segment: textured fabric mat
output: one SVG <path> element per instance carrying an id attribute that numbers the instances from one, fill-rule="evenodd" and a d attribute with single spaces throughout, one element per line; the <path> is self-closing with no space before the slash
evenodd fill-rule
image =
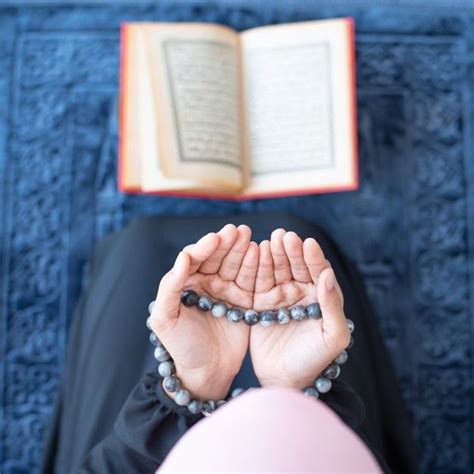
<path id="1" fill-rule="evenodd" d="M 0 237 L 1 241 L 0 398 L 0 472 L 5 473 L 32 473 L 37 469 L 43 435 L 63 365 L 68 322 L 79 293 L 94 243 L 103 235 L 120 228 L 134 216 L 146 214 L 217 214 L 275 210 L 287 210 L 325 226 L 349 256 L 357 260 L 374 305 L 412 416 L 414 431 L 422 449 L 420 472 L 441 473 L 473 472 L 473 350 L 472 271 L 473 175 L 474 11 L 463 2 L 367 2 L 359 1 L 283 2 L 145 2 L 77 3 L 3 2 L 0 8 Z M 118 31 L 121 20 L 219 21 L 241 30 L 258 25 L 346 15 L 355 16 L 357 39 L 357 81 L 361 186 L 358 192 L 236 203 L 122 195 L 116 192 Z"/>

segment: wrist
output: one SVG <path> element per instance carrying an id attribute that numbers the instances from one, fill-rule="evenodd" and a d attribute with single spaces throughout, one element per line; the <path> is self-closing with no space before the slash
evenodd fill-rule
<path id="1" fill-rule="evenodd" d="M 185 371 L 176 366 L 176 375 L 179 379 L 183 388 L 190 392 L 192 397 L 203 401 L 210 400 L 221 400 L 226 398 L 229 392 L 234 376 L 230 375 L 224 374 L 219 369 L 211 373 L 199 371 Z M 174 399 L 176 392 L 171 392 L 163 385 L 163 389 L 170 399 Z"/>
<path id="2" fill-rule="evenodd" d="M 263 378 L 258 378 L 259 382 L 262 387 L 276 387 L 293 388 L 299 390 L 301 390 L 313 384 L 316 377 L 312 377 L 300 380 L 296 380 L 275 378 L 267 378 L 261 377 Z"/>
<path id="3" fill-rule="evenodd" d="M 312 386 L 317 378 L 321 376 L 327 366 L 324 366 L 311 373 L 297 374 L 277 374 L 257 375 L 259 382 L 262 387 L 273 386 L 289 388 L 293 388 L 298 390 L 302 390 L 309 386 Z"/>
<path id="4" fill-rule="evenodd" d="M 274 386 L 290 388 L 301 390 L 313 385 L 315 381 L 318 377 L 322 376 L 328 366 L 332 363 L 332 359 L 321 360 L 316 364 L 312 364 L 311 366 L 303 364 L 295 364 L 292 366 L 286 366 L 286 370 L 282 370 L 281 366 L 269 367 L 267 365 L 260 370 L 256 370 L 257 377 L 261 386 Z"/>
<path id="5" fill-rule="evenodd" d="M 278 387 L 291 388 L 300 389 L 306 387 L 314 378 L 312 373 L 308 377 L 308 373 L 299 374 L 295 374 L 294 371 L 268 370 L 260 371 L 256 370 L 256 375 L 259 382 L 262 387 L 269 387 L 273 386 Z"/>

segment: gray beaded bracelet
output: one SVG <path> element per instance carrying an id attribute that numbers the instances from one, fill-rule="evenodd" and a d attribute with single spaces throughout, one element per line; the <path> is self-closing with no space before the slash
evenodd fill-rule
<path id="1" fill-rule="evenodd" d="M 322 319 L 321 311 L 319 303 L 312 303 L 306 307 L 302 305 L 296 305 L 290 308 L 280 308 L 277 310 L 266 310 L 258 312 L 253 309 L 244 309 L 233 306 L 229 308 L 223 301 L 215 301 L 210 297 L 206 295 L 199 296 L 193 289 L 188 289 L 181 292 L 181 301 L 184 306 L 189 307 L 195 306 L 202 311 L 210 311 L 213 316 L 217 318 L 226 316 L 229 321 L 234 322 L 244 321 L 249 327 L 259 323 L 266 328 L 276 322 L 282 325 L 287 324 L 292 320 L 301 321 L 307 318 L 315 320 Z"/>
<path id="2" fill-rule="evenodd" d="M 183 387 L 181 381 L 177 376 L 174 362 L 167 350 L 152 329 L 149 317 L 146 321 L 147 328 L 151 331 L 149 339 L 154 346 L 154 358 L 159 362 L 158 373 L 162 378 L 162 382 L 167 391 L 174 394 L 174 401 L 180 406 L 186 406 L 189 412 L 195 415 L 200 414 L 207 416 L 231 399 L 246 391 L 242 388 L 235 388 L 226 399 L 216 401 L 212 400 L 203 401 L 192 397 L 191 393 Z M 339 376 L 341 371 L 340 366 L 348 360 L 348 351 L 344 349 L 315 381 L 313 386 L 307 387 L 302 391 L 305 395 L 317 398 L 322 394 L 327 393 L 332 387 L 332 381 Z M 281 314 L 281 319 L 289 319 L 284 324 L 292 319 L 299 320 L 289 315 L 291 311 L 281 307 L 278 311 L 261 311 L 259 320 L 262 325 L 268 320 L 264 313 L 271 313 Z M 215 307 L 219 308 L 220 316 L 213 315 L 217 318 L 229 313 L 225 304 L 221 302 L 215 303 L 208 302 L 205 307 L 214 311 Z M 248 314 L 247 318 L 256 319 L 257 312 L 253 310 L 239 311 L 239 320 L 236 314 L 231 321 L 245 320 L 245 315 Z M 348 318 L 347 323 L 351 334 L 354 330 L 354 323 Z M 193 297 L 196 302 L 185 306 L 194 306 L 200 299 L 194 291 Z M 149 305 L 148 310 L 151 317 L 155 302 L 153 300 Z M 353 346 L 353 338 L 352 335 L 347 349 Z M 309 306 L 305 309 L 308 316 L 308 311 Z M 294 312 L 303 313 L 299 309 Z"/>

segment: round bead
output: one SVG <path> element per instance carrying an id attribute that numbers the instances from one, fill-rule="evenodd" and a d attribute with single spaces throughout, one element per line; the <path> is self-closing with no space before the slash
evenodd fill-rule
<path id="1" fill-rule="evenodd" d="M 248 326 L 252 326 L 259 322 L 259 316 L 257 312 L 255 310 L 251 309 L 247 309 L 244 314 L 244 318 L 243 316 L 244 321 Z"/>
<path id="2" fill-rule="evenodd" d="M 221 407 L 222 406 L 226 403 L 226 400 L 220 400 L 216 402 L 216 409 Z"/>
<path id="3" fill-rule="evenodd" d="M 191 400 L 191 395 L 189 391 L 185 389 L 179 389 L 176 393 L 175 398 L 174 396 L 175 403 L 179 405 L 180 406 L 184 406 L 189 404 Z"/>
<path id="4" fill-rule="evenodd" d="M 151 324 L 151 319 L 149 316 L 146 320 L 146 324 L 147 328 L 151 331 L 153 331 Z"/>
<path id="5" fill-rule="evenodd" d="M 354 343 L 354 339 L 351 335 L 349 343 L 346 349 L 346 350 L 352 348 L 352 347 Z"/>
<path id="6" fill-rule="evenodd" d="M 151 301 L 153 302 L 150 302 L 148 307 L 148 311 L 150 315 L 152 314 L 155 303 L 155 301 Z"/>
<path id="7" fill-rule="evenodd" d="M 210 311 L 213 305 L 213 302 L 210 297 L 204 295 L 204 296 L 199 297 L 198 303 L 197 304 L 198 308 L 204 311 Z"/>
<path id="8" fill-rule="evenodd" d="M 355 327 L 354 322 L 350 319 L 346 319 L 347 324 L 349 329 L 351 333 L 354 331 Z"/>
<path id="9" fill-rule="evenodd" d="M 193 306 L 197 304 L 199 298 L 197 294 L 194 290 L 188 289 L 190 290 L 184 290 L 181 294 L 181 301 L 185 306 L 189 307 Z"/>
<path id="10" fill-rule="evenodd" d="M 261 312 L 260 317 L 260 324 L 265 327 L 267 327 L 273 324 L 276 319 L 276 312 L 271 310 L 266 310 Z"/>
<path id="11" fill-rule="evenodd" d="M 293 307 L 290 309 L 292 319 L 295 320 L 300 321 L 304 319 L 306 315 L 306 309 L 301 305 L 297 305 Z"/>
<path id="12" fill-rule="evenodd" d="M 165 377 L 163 382 L 164 386 L 169 392 L 173 393 L 177 391 L 181 388 L 181 382 L 176 376 L 172 375 L 171 376 Z"/>
<path id="13" fill-rule="evenodd" d="M 244 316 L 244 313 L 240 308 L 234 307 L 227 311 L 227 319 L 233 322 L 238 322 L 242 320 Z"/>
<path id="14" fill-rule="evenodd" d="M 331 380 L 325 377 L 319 377 L 315 382 L 315 388 L 321 393 L 326 393 L 331 389 L 332 385 L 332 384 Z"/>
<path id="15" fill-rule="evenodd" d="M 277 312 L 277 316 L 276 317 L 279 324 L 285 324 L 289 323 L 291 319 L 291 315 L 290 311 L 286 308 L 279 308 Z"/>
<path id="16" fill-rule="evenodd" d="M 219 318 L 226 315 L 228 310 L 228 309 L 225 303 L 221 302 L 217 302 L 213 304 L 211 311 L 211 313 L 214 317 Z"/>
<path id="17" fill-rule="evenodd" d="M 319 398 L 319 392 L 313 387 L 308 387 L 303 390 L 305 395 L 316 398 Z"/>
<path id="18" fill-rule="evenodd" d="M 162 346 L 157 346 L 154 351 L 154 358 L 159 362 L 164 362 L 170 360 L 170 355 L 166 349 Z"/>
<path id="19" fill-rule="evenodd" d="M 162 346 L 161 342 L 154 332 L 151 332 L 149 338 L 151 343 L 155 346 Z"/>
<path id="20" fill-rule="evenodd" d="M 217 407 L 216 402 L 213 400 L 208 400 L 203 403 L 203 411 L 202 409 L 203 414 L 207 416 L 213 412 Z"/>
<path id="21" fill-rule="evenodd" d="M 158 372 L 160 376 L 164 377 L 168 377 L 174 374 L 175 370 L 175 367 L 173 362 L 169 360 L 170 361 L 161 362 L 158 367 Z"/>
<path id="22" fill-rule="evenodd" d="M 342 351 L 334 360 L 334 364 L 335 363 L 339 365 L 342 365 L 347 362 L 348 358 L 348 354 L 346 351 Z"/>
<path id="23" fill-rule="evenodd" d="M 311 319 L 316 320 L 321 319 L 322 315 L 320 307 L 321 306 L 317 303 L 313 303 L 309 305 L 308 305 L 306 309 L 307 316 Z"/>
<path id="24" fill-rule="evenodd" d="M 245 390 L 242 388 L 235 388 L 231 393 L 231 397 L 234 398 L 242 394 Z"/>
<path id="25" fill-rule="evenodd" d="M 202 401 L 195 398 L 193 398 L 188 404 L 188 410 L 194 415 L 201 413 L 202 409 Z"/>
<path id="26" fill-rule="evenodd" d="M 341 370 L 339 366 L 339 365 L 333 363 L 326 368 L 323 373 L 323 376 L 331 380 L 333 380 L 337 378 L 340 374 Z"/>
<path id="27" fill-rule="evenodd" d="M 200 414 L 203 408 L 203 402 L 197 399 L 192 399 L 187 405 L 188 410 L 193 414 Z"/>

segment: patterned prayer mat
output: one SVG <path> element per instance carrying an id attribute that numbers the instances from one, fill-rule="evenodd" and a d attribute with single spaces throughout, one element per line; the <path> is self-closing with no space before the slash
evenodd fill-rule
<path id="1" fill-rule="evenodd" d="M 142 214 L 217 214 L 277 210 L 287 210 L 325 226 L 349 256 L 357 261 L 372 299 L 411 412 L 415 433 L 421 448 L 421 472 L 444 473 L 472 472 L 474 467 L 473 376 L 473 225 L 474 9 L 449 1 L 401 2 L 332 1 L 308 2 L 283 1 L 159 2 L 15 2 L 4 0 L 0 6 L 0 235 L 1 242 L 0 397 L 1 413 L 0 471 L 5 474 L 35 472 L 40 455 L 41 441 L 63 365 L 67 326 L 96 240 Z M 348 15 L 355 17 L 357 38 L 357 80 L 361 186 L 358 192 L 235 203 L 122 195 L 116 192 L 118 31 L 121 20 L 212 21 L 243 29 L 259 25 Z"/>

